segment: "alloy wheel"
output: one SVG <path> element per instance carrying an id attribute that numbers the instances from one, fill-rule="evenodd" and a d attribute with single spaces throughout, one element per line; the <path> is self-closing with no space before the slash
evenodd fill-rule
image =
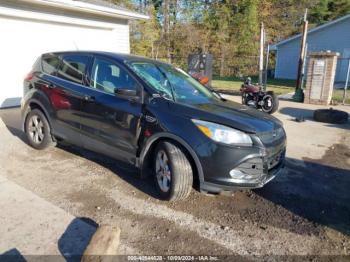
<path id="1" fill-rule="evenodd" d="M 38 115 L 33 115 L 29 120 L 28 130 L 30 138 L 34 143 L 38 144 L 42 143 L 43 140 L 45 135 L 44 132 L 44 126 L 43 122 Z"/>
<path id="2" fill-rule="evenodd" d="M 170 190 L 171 180 L 171 171 L 169 166 L 169 162 L 167 154 L 162 150 L 161 150 L 157 153 L 156 162 L 156 176 L 159 187 L 162 191 L 166 193 Z"/>

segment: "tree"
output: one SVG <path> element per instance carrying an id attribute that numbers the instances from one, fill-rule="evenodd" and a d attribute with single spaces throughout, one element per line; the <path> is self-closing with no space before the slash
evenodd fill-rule
<path id="1" fill-rule="evenodd" d="M 151 6 L 146 7 L 150 18 L 149 20 L 145 20 L 134 23 L 131 26 L 131 49 L 133 53 L 144 56 L 147 56 L 155 59 L 158 57 L 159 49 L 160 30 L 160 26 L 157 19 L 157 14 L 155 9 L 153 5 L 149 5 Z"/>
<path id="2" fill-rule="evenodd" d="M 350 13 L 350 0 L 319 0 L 318 2 L 311 10 L 309 18 L 310 22 L 316 24 L 314 25 L 319 25 L 335 19 L 346 15 Z"/>
<path id="3" fill-rule="evenodd" d="M 330 16 L 329 5 L 329 0 L 319 0 L 319 2 L 311 9 L 309 17 L 309 22 L 311 23 L 318 24 L 316 25 L 322 24 L 328 21 Z"/>
<path id="4" fill-rule="evenodd" d="M 329 19 L 332 20 L 348 14 L 350 14 L 350 0 L 334 0 L 329 2 L 329 10 L 330 14 L 329 15 Z"/>
<path id="5" fill-rule="evenodd" d="M 131 28 L 131 49 L 132 53 L 151 57 L 166 60 L 186 69 L 188 55 L 192 53 L 211 53 L 214 57 L 214 72 L 222 76 L 243 74 L 248 75 L 256 73 L 258 58 L 259 36 L 259 24 L 264 22 L 267 33 L 267 39 L 269 43 L 274 43 L 300 32 L 305 9 L 310 9 L 309 18 L 314 26 L 350 13 L 350 0 L 129 0 L 114 0 L 120 4 L 141 12 L 147 12 L 150 16 L 150 20 L 133 22 Z"/>

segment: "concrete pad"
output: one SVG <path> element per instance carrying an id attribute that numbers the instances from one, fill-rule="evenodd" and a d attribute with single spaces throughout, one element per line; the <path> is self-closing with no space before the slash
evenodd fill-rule
<path id="1" fill-rule="evenodd" d="M 86 223 L 81 219 L 76 218 L 63 210 L 55 206 L 29 191 L 14 183 L 5 179 L 0 175 L 1 184 L 0 182 L 0 233 L 0 260 L 2 255 L 21 255 L 25 257 L 31 255 L 59 255 L 66 258 L 75 255 L 81 255 L 96 229 L 93 225 Z"/>
<path id="2" fill-rule="evenodd" d="M 0 176 L 0 183 L 2 183 L 8 180 L 4 177 Z"/>

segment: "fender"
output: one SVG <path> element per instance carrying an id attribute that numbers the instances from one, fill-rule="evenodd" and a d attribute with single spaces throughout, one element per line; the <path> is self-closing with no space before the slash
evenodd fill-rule
<path id="1" fill-rule="evenodd" d="M 191 147 L 186 141 L 179 137 L 173 134 L 166 132 L 161 132 L 153 135 L 147 140 L 146 144 L 142 149 L 136 165 L 140 168 L 141 172 L 141 177 L 145 177 L 143 173 L 145 168 L 144 164 L 146 164 L 144 162 L 151 147 L 155 142 L 160 140 L 163 139 L 171 139 L 176 141 L 188 151 L 195 163 L 198 174 L 198 175 L 200 182 L 204 182 L 204 176 L 202 166 L 198 157 L 194 150 Z"/>

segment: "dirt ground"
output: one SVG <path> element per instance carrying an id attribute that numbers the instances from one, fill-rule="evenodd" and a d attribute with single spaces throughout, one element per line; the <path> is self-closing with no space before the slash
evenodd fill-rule
<path id="1" fill-rule="evenodd" d="M 350 247 L 350 124 L 338 126 L 314 122 L 311 118 L 313 110 L 319 107 L 280 101 L 280 111 L 274 115 L 283 121 L 288 135 L 287 163 L 285 171 L 262 189 L 238 192 L 233 195 L 204 195 L 194 190 L 187 200 L 174 203 L 159 201 L 151 178 L 143 180 L 139 179 L 137 170 L 125 164 L 95 153 L 69 145 L 61 144 L 47 151 L 35 151 L 27 145 L 23 134 L 19 129 L 19 109 L 0 110 L 0 175 L 37 195 L 74 216 L 98 224 L 117 224 L 122 228 L 121 241 L 126 248 L 121 250 L 121 254 L 156 255 L 221 255 L 231 261 L 232 255 L 243 260 L 266 259 L 272 255 L 299 258 L 322 258 L 326 261 L 339 255 L 346 255 L 349 260 Z M 303 115 L 307 121 L 300 123 L 296 122 L 294 118 Z M 341 108 L 350 112 L 349 106 Z"/>

